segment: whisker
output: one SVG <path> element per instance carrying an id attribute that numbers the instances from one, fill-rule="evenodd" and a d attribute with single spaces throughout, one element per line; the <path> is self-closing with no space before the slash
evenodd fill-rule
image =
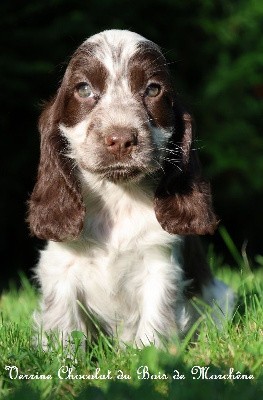
<path id="1" fill-rule="evenodd" d="M 158 148 L 162 151 L 173 154 L 175 155 L 179 153 L 180 152 L 178 151 L 182 149 L 178 149 L 173 150 L 162 147 Z"/>
<path id="2" fill-rule="evenodd" d="M 175 167 L 181 172 L 183 172 L 182 170 L 176 162 L 178 162 L 178 160 L 174 161 L 173 161 L 170 159 L 168 159 L 164 158 L 164 160 L 168 163 L 169 163 Z"/>

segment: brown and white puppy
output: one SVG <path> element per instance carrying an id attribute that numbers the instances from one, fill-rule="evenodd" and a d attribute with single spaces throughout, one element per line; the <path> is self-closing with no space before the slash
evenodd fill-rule
<path id="1" fill-rule="evenodd" d="M 92 36 L 79 47 L 71 59 L 58 92 L 42 113 L 39 126 L 41 137 L 41 154 L 37 181 L 30 200 L 28 219 L 32 234 L 49 241 L 41 256 L 36 272 L 42 291 L 41 310 L 35 318 L 45 331 L 57 330 L 66 338 L 72 330 L 81 330 L 90 335 L 96 334 L 92 318 L 86 318 L 79 305 L 79 301 L 109 335 L 118 335 L 120 340 L 140 346 L 152 343 L 159 345 L 162 339 L 187 330 L 196 317 L 188 299 L 194 294 L 212 306 L 216 303 L 214 316 L 219 323 L 222 317 L 216 315 L 220 309 L 224 318 L 233 306 L 233 292 L 221 282 L 214 280 L 202 254 L 196 235 L 212 234 L 217 226 L 217 221 L 212 209 L 209 185 L 202 179 L 196 151 L 193 147 L 192 121 L 190 115 L 179 105 L 172 87 L 165 59 L 157 45 L 137 34 L 129 31 L 109 30 Z"/>

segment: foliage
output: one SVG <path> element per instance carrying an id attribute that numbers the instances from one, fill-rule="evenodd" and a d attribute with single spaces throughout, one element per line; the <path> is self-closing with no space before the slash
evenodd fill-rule
<path id="1" fill-rule="evenodd" d="M 201 111 L 202 124 L 205 132 L 206 152 L 212 161 L 209 170 L 210 176 L 219 176 L 228 177 L 232 175 L 228 180 L 227 195 L 239 197 L 244 194 L 244 185 L 257 190 L 262 190 L 263 162 L 262 154 L 263 146 L 262 130 L 263 92 L 263 80 L 262 76 L 263 62 L 263 42 L 262 31 L 263 3 L 255 1 L 242 1 L 238 2 L 222 2 L 222 11 L 220 17 L 203 14 L 199 24 L 209 39 L 205 44 L 204 49 L 210 60 L 210 67 L 206 72 L 205 80 L 201 90 L 198 95 L 202 102 Z"/>

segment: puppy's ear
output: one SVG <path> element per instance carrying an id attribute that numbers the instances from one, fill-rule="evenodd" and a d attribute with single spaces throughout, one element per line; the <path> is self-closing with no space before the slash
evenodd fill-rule
<path id="1" fill-rule="evenodd" d="M 82 230 L 85 212 L 85 207 L 82 200 L 79 183 L 76 177 L 75 170 L 72 160 L 66 156 L 67 152 L 67 143 L 65 138 L 63 138 L 59 130 L 60 111 L 63 94 L 61 88 L 57 97 L 48 104 L 42 113 L 39 123 L 39 129 L 41 137 L 40 158 L 37 180 L 28 204 L 28 220 L 31 233 L 42 239 L 49 240 L 60 241 L 77 238 Z"/>
<path id="2" fill-rule="evenodd" d="M 189 114 L 177 108 L 175 115 L 175 128 L 172 136 L 168 144 L 163 168 L 164 172 L 157 188 L 154 201 L 156 217 L 163 229 L 172 234 L 183 234 L 181 235 L 196 234 L 201 235 L 213 233 L 217 226 L 217 220 L 213 212 L 210 188 L 209 184 L 202 179 L 200 167 L 196 149 L 193 148 L 193 139 L 192 120 Z"/>

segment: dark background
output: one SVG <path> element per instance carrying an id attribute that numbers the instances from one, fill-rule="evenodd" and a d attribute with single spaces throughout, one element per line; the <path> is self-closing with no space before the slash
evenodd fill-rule
<path id="1" fill-rule="evenodd" d="M 195 117 L 198 137 L 197 145 L 201 150 L 201 157 L 205 173 L 212 183 L 216 211 L 238 248 L 247 240 L 247 252 L 253 264 L 255 256 L 263 253 L 262 227 L 263 223 L 263 137 L 262 133 L 263 109 L 263 2 L 248 0 L 233 2 L 226 0 L 158 0 L 94 0 L 12 1 L 1 0 L 0 5 L 0 93 L 1 175 L 1 195 L 0 199 L 1 215 L 1 287 L 20 270 L 29 272 L 37 261 L 37 250 L 44 244 L 30 237 L 25 222 L 26 202 L 34 184 L 39 154 L 39 142 L 37 123 L 42 101 L 50 98 L 56 90 L 63 75 L 67 61 L 74 50 L 87 37 L 102 30 L 114 28 L 129 29 L 137 32 L 159 44 L 168 59 L 178 92 L 186 106 Z M 212 239 L 217 252 L 223 254 L 226 260 L 229 256 L 218 233 Z"/>

